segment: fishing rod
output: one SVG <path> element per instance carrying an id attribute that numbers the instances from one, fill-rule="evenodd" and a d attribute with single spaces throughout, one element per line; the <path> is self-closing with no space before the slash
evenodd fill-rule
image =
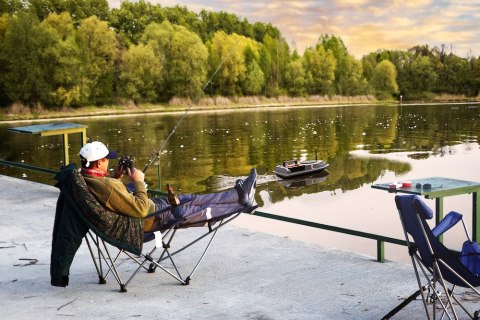
<path id="1" fill-rule="evenodd" d="M 160 158 L 161 153 L 171 137 L 174 134 L 181 123 L 185 118 L 192 107 L 194 105 L 197 103 L 201 95 L 204 94 L 204 91 L 213 79 L 225 62 L 230 56 L 234 49 L 240 41 L 241 37 L 240 35 L 236 42 L 232 45 L 227 54 L 221 62 L 217 67 L 215 71 L 202 88 L 202 89 L 196 96 L 183 115 L 174 127 L 166 139 L 161 146 L 158 152 L 155 152 L 154 156 L 148 161 L 146 165 L 142 171 L 145 173 L 153 162 Z"/>

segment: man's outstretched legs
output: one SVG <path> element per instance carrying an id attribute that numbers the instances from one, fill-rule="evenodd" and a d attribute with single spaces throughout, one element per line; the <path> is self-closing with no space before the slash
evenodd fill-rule
<path id="1" fill-rule="evenodd" d="M 208 220 L 217 218 L 239 212 L 247 208 L 238 202 L 234 204 L 214 204 L 201 206 L 181 205 L 174 208 L 171 210 L 176 219 L 185 218 L 187 224 L 203 223 Z"/>
<path id="2" fill-rule="evenodd" d="M 165 224 L 172 219 L 186 218 L 189 224 L 202 223 L 207 220 L 218 217 L 245 210 L 249 212 L 249 208 L 257 206 L 254 198 L 255 194 L 256 182 L 257 175 L 254 167 L 250 172 L 249 176 L 244 180 L 239 179 L 233 189 L 227 191 L 215 193 L 194 195 L 188 194 L 182 194 L 178 195 L 181 204 L 171 206 L 166 197 L 152 198 L 156 205 L 157 211 L 165 211 L 158 220 L 160 220 L 156 222 Z"/>
<path id="3" fill-rule="evenodd" d="M 234 189 L 222 192 L 207 194 L 200 194 L 196 195 L 186 194 L 182 194 L 178 195 L 182 206 L 201 206 L 217 204 L 241 204 L 249 207 L 256 204 L 254 199 L 256 184 L 256 180 L 257 176 L 255 168 L 252 168 L 249 176 L 244 180 L 238 179 L 234 188 Z"/>

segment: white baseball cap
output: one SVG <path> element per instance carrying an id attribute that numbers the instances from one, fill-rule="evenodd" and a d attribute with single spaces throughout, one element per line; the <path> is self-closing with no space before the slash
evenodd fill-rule
<path id="1" fill-rule="evenodd" d="M 87 160 L 86 167 L 89 167 L 91 161 L 94 161 L 105 158 L 110 159 L 115 159 L 117 156 L 117 152 L 113 151 L 109 151 L 107 147 L 101 142 L 97 141 L 93 141 L 93 142 L 85 144 L 81 149 L 79 153 L 81 156 Z"/>

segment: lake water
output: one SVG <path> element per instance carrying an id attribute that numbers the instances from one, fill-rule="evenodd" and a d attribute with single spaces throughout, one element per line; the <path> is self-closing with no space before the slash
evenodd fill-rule
<path id="1" fill-rule="evenodd" d="M 479 162 L 480 104 L 469 103 L 450 105 L 361 106 L 249 109 L 236 111 L 189 113 L 161 151 L 159 166 L 154 165 L 147 172 L 147 181 L 151 189 L 163 188 L 166 182 L 173 184 L 177 192 L 212 192 L 232 186 L 236 179 L 246 176 L 252 167 L 258 168 L 259 178 L 256 197 L 262 211 L 401 239 L 403 235 L 393 199 L 394 195 L 371 188 L 371 183 L 439 176 L 480 182 Z M 87 134 L 90 140 L 100 140 L 108 144 L 109 148 L 135 157 L 137 167 L 142 168 L 158 151 L 183 115 L 178 113 L 71 119 L 65 121 L 88 125 Z M 62 141 L 60 137 L 42 137 L 9 132 L 7 128 L 31 124 L 29 123 L 0 123 L 0 159 L 55 169 L 62 165 Z M 247 228 L 252 232 L 260 231 L 375 256 L 376 245 L 375 241 L 271 220 L 259 217 L 245 215 L 234 221 L 236 225 Z M 271 174 L 275 165 L 289 159 L 315 159 L 315 153 L 329 164 L 328 173 L 296 181 L 282 181 Z M 471 196 L 465 195 L 445 199 L 445 211 L 456 210 L 465 213 L 467 224 L 471 222 Z M 52 177 L 26 170 L 0 166 L 0 174 L 52 184 Z M 406 248 L 386 244 L 386 258 L 393 260 L 406 260 Z M 459 228 L 446 237 L 445 241 L 450 247 L 459 248 L 463 239 Z M 70 134 L 70 160 L 77 161 L 81 138 Z M 428 205 L 434 206 L 433 201 L 427 200 Z"/>

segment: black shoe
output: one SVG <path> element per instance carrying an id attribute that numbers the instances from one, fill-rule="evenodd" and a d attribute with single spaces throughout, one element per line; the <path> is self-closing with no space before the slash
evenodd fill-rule
<path id="1" fill-rule="evenodd" d="M 243 202 L 242 203 L 247 206 L 251 206 L 256 205 L 255 198 L 254 200 L 256 185 L 257 174 L 255 168 L 251 168 L 250 175 L 245 179 L 241 185 L 244 196 Z"/>
<path id="2" fill-rule="evenodd" d="M 244 204 L 245 199 L 245 195 L 243 191 L 242 186 L 244 181 L 241 179 L 237 179 L 234 188 L 237 191 L 239 199 L 238 202 L 242 204 Z"/>

